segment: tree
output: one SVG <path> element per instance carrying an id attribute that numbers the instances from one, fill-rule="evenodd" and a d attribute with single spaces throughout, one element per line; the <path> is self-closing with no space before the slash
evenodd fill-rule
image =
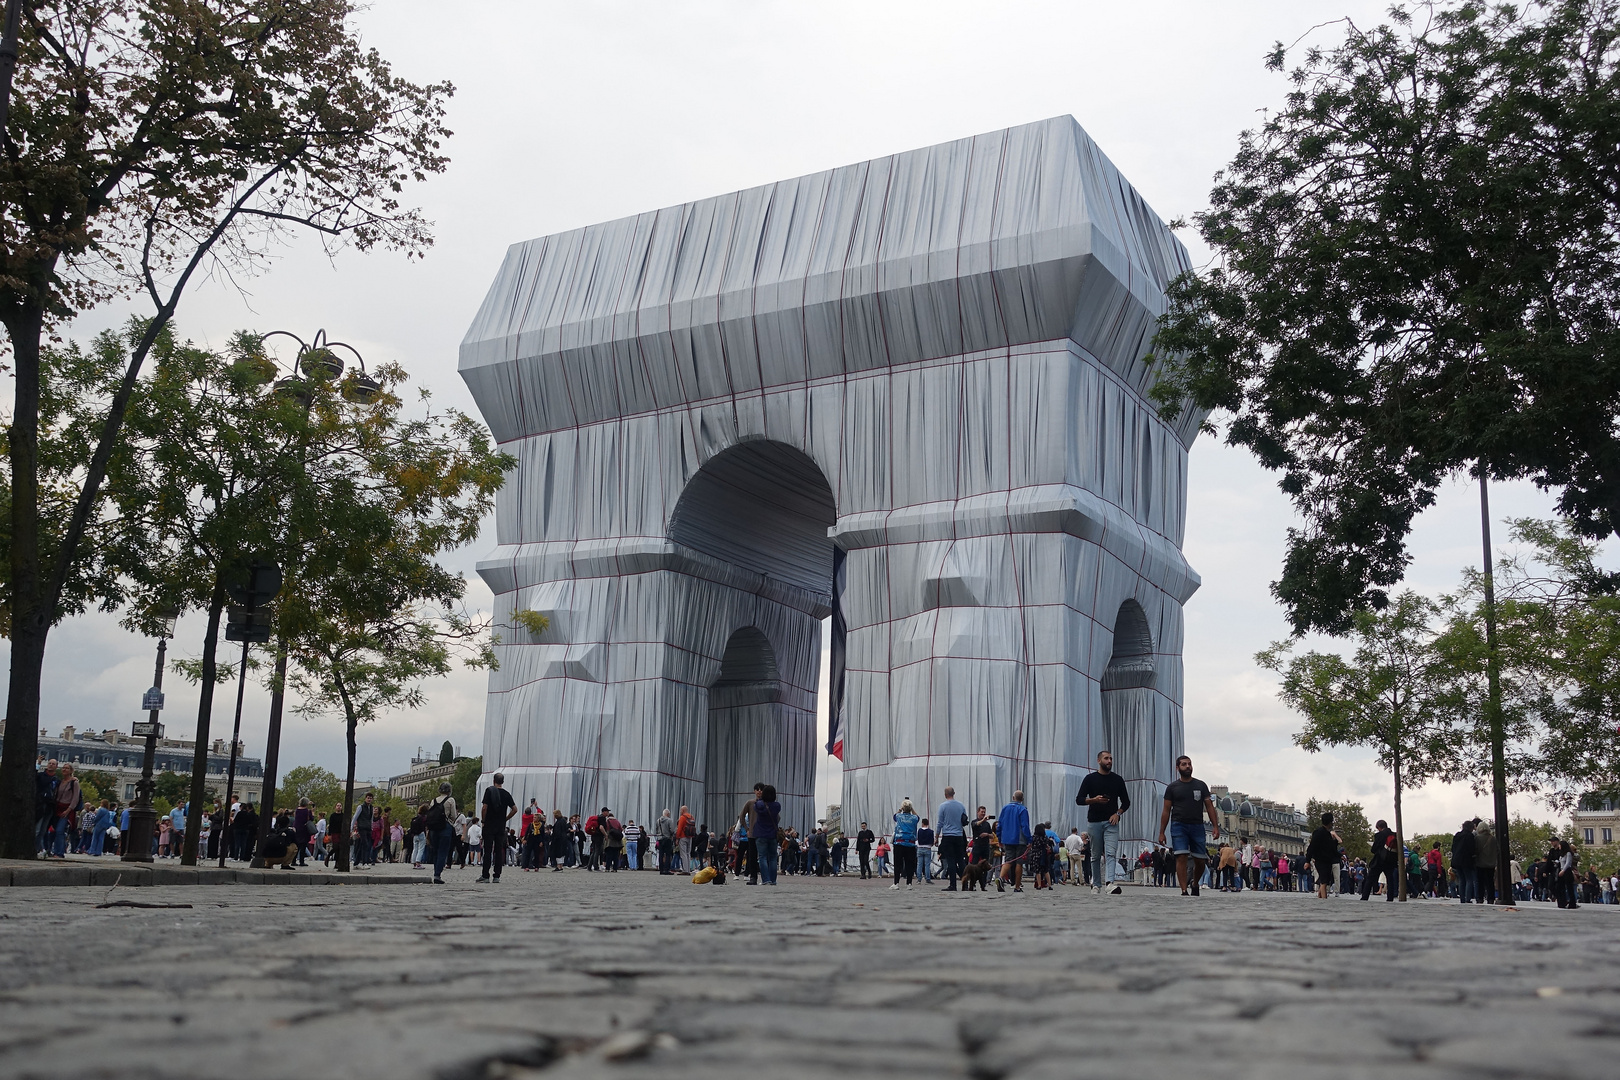
<path id="1" fill-rule="evenodd" d="M 1370 859 L 1372 830 L 1361 804 L 1353 802 L 1337 802 L 1312 798 L 1307 803 L 1306 815 L 1312 828 L 1320 824 L 1321 813 L 1330 812 L 1334 814 L 1334 830 L 1340 837 L 1347 858 Z"/>
<path id="2" fill-rule="evenodd" d="M 449 740 L 445 740 L 440 749 L 438 761 L 439 765 L 445 765 L 453 763 L 455 759 L 454 750 L 452 744 Z"/>
<path id="3" fill-rule="evenodd" d="M 339 778 L 325 768 L 312 764 L 290 768 L 282 777 L 271 805 L 278 808 L 297 807 L 302 799 L 308 799 L 312 808 L 319 814 L 326 812 L 342 798 L 343 786 Z"/>
<path id="4" fill-rule="evenodd" d="M 356 415 L 317 444 L 331 446 L 342 431 L 352 434 L 352 452 L 328 452 L 309 459 L 304 476 L 311 494 L 291 499 L 292 530 L 301 540 L 276 610 L 276 622 L 294 666 L 288 678 L 302 698 L 297 710 L 306 714 L 337 714 L 344 718 L 347 750 L 344 817 L 351 822 L 357 729 L 393 710 L 419 707 L 425 700 L 420 681 L 449 672 L 456 661 L 485 668 L 495 663 L 487 623 L 473 618 L 462 607 L 465 580 L 435 562 L 437 555 L 474 539 L 514 458 L 493 449 L 484 427 L 456 410 L 403 419 L 398 396 L 385 391 L 363 416 Z M 349 870 L 348 829 L 338 838 L 338 870 Z M 390 384 L 404 375 L 394 368 L 385 373 Z"/>
<path id="5" fill-rule="evenodd" d="M 1620 286 L 1620 256 L 1612 242 L 1620 205 L 1615 198 L 1620 120 L 1616 4 L 1608 0 L 1556 0 L 1524 10 L 1482 3 L 1390 11 L 1391 23 L 1365 32 L 1349 21 L 1341 44 L 1306 51 L 1283 107 L 1247 133 L 1195 222 L 1219 260 L 1211 270 L 1178 278 L 1153 349 L 1164 366 L 1154 393 L 1167 416 L 1191 407 L 1224 411 L 1227 442 L 1247 447 L 1280 479 L 1306 524 L 1290 532 L 1282 575 L 1273 587 L 1296 631 L 1350 632 L 1353 612 L 1383 606 L 1408 561 L 1406 533 L 1446 477 L 1461 471 L 1561 488 L 1560 508 L 1586 535 L 1605 536 L 1620 523 L 1620 327 L 1612 316 Z M 1282 72 L 1287 54 L 1279 45 L 1267 65 Z"/>
<path id="6" fill-rule="evenodd" d="M 301 452 L 309 422 L 296 401 L 267 388 L 275 369 L 263 355 L 257 335 L 237 333 L 224 354 L 179 342 L 171 324 L 153 341 L 154 368 L 135 388 L 126 422 L 123 450 L 109 465 L 107 489 L 122 543 L 112 560 L 131 584 L 132 608 L 124 623 L 132 629 L 153 633 L 153 612 L 169 607 L 204 609 L 207 618 L 200 660 L 175 659 L 174 668 L 200 686 L 192 777 L 192 802 L 202 802 L 215 687 L 231 676 L 231 667 L 218 665 L 219 630 L 231 583 L 255 553 L 282 559 L 284 506 L 303 479 Z M 137 321 L 123 335 L 101 334 L 97 351 L 112 352 L 145 336 L 145 326 Z M 188 831 L 181 859 L 187 865 L 195 865 L 200 835 Z"/>
<path id="7" fill-rule="evenodd" d="M 473 807 L 476 794 L 477 782 L 483 771 L 482 756 L 463 759 L 457 763 L 456 770 L 451 779 L 452 795 L 459 809 Z"/>
<path id="8" fill-rule="evenodd" d="M 142 365 L 197 273 L 210 267 L 233 277 L 260 267 L 270 241 L 295 228 L 312 228 L 330 243 L 420 251 L 430 240 L 425 221 L 398 201 L 404 184 L 443 170 L 447 161 L 439 152 L 448 85 L 417 86 L 397 78 L 377 52 L 364 50 L 347 22 L 352 9 L 345 0 L 103 0 L 93 3 L 24 3 L 20 51 L 7 128 L 0 136 L 0 319 L 12 349 L 14 398 L 7 450 L 11 467 L 7 572 L 11 606 L 11 670 L 7 709 L 11 730 L 0 763 L 0 856 L 30 857 L 41 670 L 49 630 L 64 613 L 82 542 L 100 516 L 102 487 Z M 41 492 L 41 342 L 51 327 L 112 296 L 131 291 L 148 298 L 153 308 L 109 401 L 64 517 L 52 518 Z"/>
<path id="9" fill-rule="evenodd" d="M 1620 736 L 1613 719 L 1620 713 L 1620 600 L 1610 588 L 1611 574 L 1598 564 L 1598 544 L 1580 536 L 1570 522 L 1521 519 L 1510 522 L 1512 539 L 1522 546 L 1516 555 L 1499 561 L 1494 578 L 1501 583 L 1497 613 L 1506 768 L 1509 790 L 1533 793 L 1554 808 L 1568 811 L 1587 792 L 1620 792 Z M 1447 600 L 1447 627 L 1437 643 L 1452 677 L 1451 695 L 1462 733 L 1461 760 L 1477 791 L 1491 783 L 1490 763 L 1479 750 L 1487 696 L 1485 620 L 1481 574 L 1467 570 L 1461 589 Z"/>
<path id="10" fill-rule="evenodd" d="M 1279 697 L 1305 717 L 1305 725 L 1293 740 L 1312 754 L 1330 746 L 1361 746 L 1374 748 L 1381 766 L 1392 773 L 1397 848 L 1405 847 L 1402 792 L 1438 775 L 1450 779 L 1449 716 L 1439 702 L 1444 683 L 1437 671 L 1430 624 L 1437 611 L 1436 604 L 1409 591 L 1401 593 L 1384 612 L 1360 612 L 1353 621 L 1357 647 L 1351 660 L 1336 653 L 1311 652 L 1289 658 L 1292 642 L 1275 643 L 1255 658 L 1261 666 L 1283 674 Z M 1406 899 L 1405 874 L 1401 875 L 1400 897 Z"/>
<path id="11" fill-rule="evenodd" d="M 86 769 L 77 773 L 86 806 L 93 806 L 104 797 L 115 805 L 120 801 L 121 789 L 114 775 L 103 771 Z"/>
<path id="12" fill-rule="evenodd" d="M 1153 392 L 1167 417 L 1191 407 L 1227 413 L 1227 440 L 1255 451 L 1306 520 L 1290 532 L 1282 575 L 1272 586 L 1296 631 L 1350 632 L 1354 611 L 1382 608 L 1408 562 L 1406 534 L 1445 478 L 1466 470 L 1478 478 L 1482 505 L 1488 720 L 1497 829 L 1506 845 L 1506 764 L 1498 694 L 1487 499 L 1488 478 L 1526 477 L 1560 492 L 1559 509 L 1587 535 L 1605 537 L 1620 524 L 1620 251 L 1612 241 L 1620 222 L 1620 57 L 1617 0 L 1552 0 L 1529 9 L 1479 2 L 1390 10 L 1390 23 L 1365 32 L 1351 22 L 1337 47 L 1307 50 L 1283 106 L 1241 142 L 1196 223 L 1219 261 L 1209 272 L 1178 277 L 1154 345 L 1162 374 Z M 1280 72 L 1288 57 L 1280 44 L 1267 63 Z"/>
<path id="13" fill-rule="evenodd" d="M 154 778 L 154 796 L 165 799 L 172 806 L 181 804 L 188 799 L 191 786 L 190 777 L 180 773 L 165 771 L 157 774 Z"/>

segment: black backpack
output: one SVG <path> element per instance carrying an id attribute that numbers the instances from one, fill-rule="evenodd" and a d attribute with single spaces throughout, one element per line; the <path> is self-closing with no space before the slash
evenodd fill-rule
<path id="1" fill-rule="evenodd" d="M 440 796 L 429 805 L 424 818 L 426 829 L 436 834 L 444 828 L 448 822 L 443 796 Z"/>

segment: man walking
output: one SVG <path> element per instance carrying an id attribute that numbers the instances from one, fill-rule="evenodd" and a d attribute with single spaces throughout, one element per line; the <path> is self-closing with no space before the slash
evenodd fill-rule
<path id="1" fill-rule="evenodd" d="M 946 786 L 943 791 L 944 799 L 938 806 L 935 818 L 938 828 L 938 844 L 942 873 L 948 881 L 947 891 L 958 891 L 958 882 L 966 862 L 966 830 L 968 815 L 965 806 L 955 799 L 954 787 Z"/>
<path id="2" fill-rule="evenodd" d="M 519 811 L 510 793 L 504 789 L 504 775 L 497 771 L 492 778 L 492 784 L 484 793 L 481 806 L 483 853 L 480 883 L 499 883 L 507 852 L 507 824 Z"/>
<path id="3" fill-rule="evenodd" d="M 1002 869 L 997 881 L 999 893 L 1004 891 L 1007 877 L 1011 875 L 1015 893 L 1022 893 L 1023 857 L 1033 836 L 1031 829 L 1029 813 L 1024 803 L 1025 797 L 1023 791 L 1015 791 L 1011 801 L 1002 808 L 997 820 L 998 835 L 1002 845 L 1004 858 Z"/>
<path id="4" fill-rule="evenodd" d="M 1191 757 L 1183 755 L 1176 760 L 1178 779 L 1166 787 L 1157 842 L 1165 845 L 1167 822 L 1170 826 L 1171 848 L 1175 855 L 1177 876 L 1182 895 L 1189 895 L 1189 858 L 1193 864 L 1190 875 L 1191 896 L 1199 896 L 1199 883 L 1208 859 L 1203 816 L 1207 814 L 1213 839 L 1219 840 L 1219 827 L 1214 805 L 1207 785 L 1193 777 Z"/>
<path id="5" fill-rule="evenodd" d="M 1088 807 L 1086 831 L 1089 842 L 1089 874 L 1094 894 L 1101 894 L 1105 887 L 1111 895 L 1119 895 L 1123 890 L 1114 880 L 1121 815 L 1130 807 L 1129 793 L 1123 778 L 1113 772 L 1112 752 L 1104 750 L 1097 754 L 1098 768 L 1083 779 L 1075 803 Z"/>
<path id="6" fill-rule="evenodd" d="M 1463 822 L 1460 831 L 1454 835 L 1452 842 L 1451 865 L 1457 879 L 1461 904 L 1466 904 L 1477 897 L 1476 852 L 1476 839 L 1474 835 L 1474 824 L 1471 820 Z"/>
<path id="7" fill-rule="evenodd" d="M 1476 894 L 1479 903 L 1494 905 L 1497 901 L 1497 880 L 1498 853 L 1496 840 L 1491 825 L 1476 817 L 1473 821 L 1475 842 Z"/>

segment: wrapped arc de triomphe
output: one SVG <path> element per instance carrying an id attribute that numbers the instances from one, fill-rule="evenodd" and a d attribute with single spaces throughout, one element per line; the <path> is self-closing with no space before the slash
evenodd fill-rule
<path id="1" fill-rule="evenodd" d="M 1166 425 L 1146 395 L 1155 377 L 1144 361 L 1169 280 L 1188 265 L 1184 248 L 1071 117 L 1060 117 L 514 244 L 460 349 L 460 371 L 496 438 L 519 462 L 497 501 L 497 548 L 479 567 L 495 594 L 500 666 L 491 676 L 483 750 L 484 782 L 499 768 L 519 803 L 586 813 L 604 806 L 640 822 L 685 803 L 714 830 L 731 823 L 756 780 L 779 789 L 787 824 L 812 826 L 817 759 L 816 708 L 822 620 L 832 615 L 832 750 L 843 758 L 843 821 L 885 827 L 903 795 L 930 807 L 949 783 L 967 805 L 997 807 L 1022 787 L 1036 820 L 1079 821 L 1074 794 L 1100 749 L 1111 749 L 1136 801 L 1121 839 L 1147 838 L 1182 742 L 1182 606 L 1200 582 L 1182 556 L 1188 451 L 1200 417 Z M 551 622 L 538 636 L 512 625 L 512 611 L 541 611 Z"/>

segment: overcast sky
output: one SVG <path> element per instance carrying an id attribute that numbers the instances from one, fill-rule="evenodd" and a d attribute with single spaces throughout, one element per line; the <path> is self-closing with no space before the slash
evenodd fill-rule
<path id="1" fill-rule="evenodd" d="M 181 333 L 217 345 L 234 329 L 327 331 L 375 361 L 399 361 L 444 402 L 475 411 L 455 371 L 458 345 L 509 244 L 548 233 L 1051 116 L 1072 113 L 1165 220 L 1189 216 L 1205 206 L 1212 176 L 1233 154 L 1238 133 L 1281 99 L 1287 81 L 1264 70 L 1261 57 L 1276 41 L 1333 41 L 1346 15 L 1364 26 L 1379 22 L 1388 0 L 1365 3 L 910 3 L 762 2 L 541 4 L 524 2 L 439 3 L 387 0 L 358 17 L 364 38 L 413 81 L 452 80 L 450 171 L 409 193 L 436 223 L 437 244 L 425 260 L 346 253 L 329 262 L 311 240 L 295 244 L 242 293 L 217 281 L 192 290 L 178 313 Z M 1187 556 L 1205 583 L 1186 607 L 1186 743 L 1204 780 L 1303 805 L 1312 796 L 1361 800 L 1372 817 L 1391 813 L 1389 781 L 1365 753 L 1306 755 L 1290 742 L 1298 721 L 1275 699 L 1273 677 L 1255 667 L 1252 654 L 1287 632 L 1269 592 L 1292 514 L 1273 482 L 1246 454 L 1201 437 L 1192 450 Z M 127 727 L 150 680 L 153 643 L 123 632 L 111 616 L 66 623 L 52 635 L 42 710 L 44 726 Z M 380 778 L 403 770 L 417 745 L 433 750 L 446 738 L 475 754 L 481 743 L 484 676 L 466 673 L 430 685 L 428 706 L 361 731 L 359 774 Z M 1459 481 L 1416 526 L 1411 587 L 1438 594 L 1480 559 L 1476 489 Z M 282 767 L 313 761 L 341 771 L 341 722 L 290 718 L 283 740 Z M 1437 831 L 1489 806 L 1462 787 L 1434 785 L 1408 797 L 1408 828 Z M 1494 518 L 1548 513 L 1550 498 L 1524 485 L 1495 489 Z M 194 729 L 197 694 L 171 674 L 166 720 L 175 735 Z M 250 755 L 262 754 L 267 695 L 249 693 L 243 731 Z M 78 336 L 120 322 L 127 311 L 107 309 L 79 321 Z M 196 654 L 202 619 L 183 621 L 176 652 Z M 493 531 L 453 560 L 467 572 L 493 541 Z M 228 730 L 232 693 L 215 703 L 214 734 Z M 836 800 L 836 770 L 823 770 L 822 795 Z M 1189 230 L 1181 236 L 1201 264 L 1208 254 Z M 474 577 L 469 597 L 486 605 L 489 594 Z"/>

